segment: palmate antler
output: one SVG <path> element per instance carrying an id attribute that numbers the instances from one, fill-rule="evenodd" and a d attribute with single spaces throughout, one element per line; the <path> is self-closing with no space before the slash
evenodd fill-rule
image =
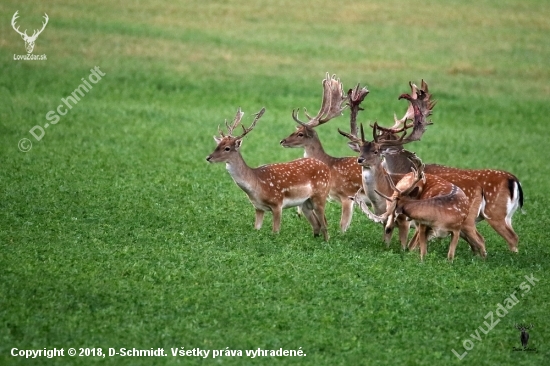
<path id="1" fill-rule="evenodd" d="M 347 94 L 348 96 L 348 105 L 350 108 L 350 133 L 356 137 L 358 132 L 357 127 L 356 119 L 359 111 L 364 110 L 360 105 L 368 94 L 369 90 L 365 87 L 361 88 L 359 83 L 354 89 L 349 89 Z"/>
<path id="2" fill-rule="evenodd" d="M 265 111 L 265 107 L 260 110 L 259 112 L 254 115 L 255 117 L 250 127 L 246 128 L 241 125 L 243 129 L 243 133 L 237 137 L 233 136 L 233 131 L 240 123 L 244 114 L 239 106 L 236 116 L 230 126 L 227 120 L 225 120 L 225 124 L 227 129 L 227 135 L 236 139 L 241 139 L 252 130 L 255 126 L 258 120 L 261 118 Z M 218 125 L 218 132 L 221 137 L 227 137 L 224 133 Z"/>
<path id="3" fill-rule="evenodd" d="M 298 110 L 293 110 L 292 115 L 293 119 L 299 124 L 305 126 L 313 128 L 325 123 L 334 118 L 341 115 L 343 111 L 347 106 L 344 102 L 348 99 L 343 92 L 343 87 L 341 82 L 334 74 L 331 78 L 328 72 L 322 83 L 323 85 L 323 95 L 321 108 L 315 118 L 308 115 L 307 110 L 303 110 L 309 120 L 308 122 L 300 121 L 298 117 Z"/>
<path id="4" fill-rule="evenodd" d="M 386 146 L 392 146 L 403 145 L 410 142 L 420 140 L 426 130 L 426 126 L 433 124 L 425 119 L 432 114 L 432 108 L 436 105 L 436 101 L 432 100 L 429 92 L 427 83 L 422 80 L 420 90 L 416 85 L 411 82 L 409 84 L 411 88 L 411 94 L 401 94 L 398 99 L 405 99 L 409 101 L 409 106 L 404 116 L 399 120 L 394 115 L 395 124 L 389 128 L 385 128 L 375 124 L 373 127 L 374 131 L 374 135 L 378 136 L 379 142 Z M 412 124 L 407 124 L 407 120 L 413 120 Z M 401 132 L 403 133 L 400 137 L 396 134 Z M 412 132 L 408 132 L 412 127 Z"/>

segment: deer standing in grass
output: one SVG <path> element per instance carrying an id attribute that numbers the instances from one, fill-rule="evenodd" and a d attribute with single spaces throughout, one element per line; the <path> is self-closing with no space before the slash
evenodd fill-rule
<path id="1" fill-rule="evenodd" d="M 388 177 L 383 166 L 383 162 L 380 148 L 376 141 L 371 142 L 365 139 L 363 127 L 361 123 L 361 138 L 357 137 L 354 126 L 352 125 L 352 133 L 347 133 L 338 129 L 339 133 L 351 139 L 347 146 L 360 154 L 356 159 L 356 163 L 362 168 L 362 178 L 363 190 L 371 204 L 375 215 L 381 215 L 386 212 L 388 203 L 385 198 L 377 192 L 381 192 L 387 196 L 392 195 L 393 191 L 391 184 L 387 178 Z M 403 248 L 406 248 L 410 223 L 404 216 L 399 216 L 395 221 L 391 220 L 391 224 L 388 224 L 387 216 L 384 220 L 378 222 L 383 223 L 385 227 L 383 237 L 385 242 L 389 247 L 394 227 L 394 222 L 398 225 L 399 238 Z M 354 196 L 357 203 L 361 202 L 360 207 L 366 207 L 363 199 L 358 199 L 355 193 L 349 197 Z M 393 178 L 398 180 L 402 175 L 398 178 Z"/>
<path id="2" fill-rule="evenodd" d="M 361 186 L 361 168 L 356 162 L 356 157 L 333 157 L 326 153 L 316 132 L 315 128 L 342 114 L 346 106 L 344 103 L 348 98 L 344 97 L 342 83 L 333 75 L 330 79 L 328 72 L 323 82 L 323 95 L 321 108 L 315 117 L 311 117 L 306 113 L 309 121 L 303 122 L 298 119 L 298 113 L 295 109 L 291 115 L 298 125 L 295 131 L 279 143 L 286 148 L 305 148 L 304 157 L 318 159 L 327 165 L 331 172 L 331 180 L 329 197 L 341 204 L 342 210 L 340 224 L 341 231 L 345 232 L 349 227 L 352 219 L 353 209 L 353 202 L 348 198 L 354 195 Z M 348 91 L 349 104 L 353 110 L 368 94 L 368 89 L 358 89 Z"/>
<path id="3" fill-rule="evenodd" d="M 478 182 L 483 192 L 482 209 L 476 219 L 477 222 L 485 219 L 496 232 L 506 240 L 511 251 L 517 252 L 518 237 L 512 227 L 512 217 L 516 210 L 523 206 L 523 194 L 520 182 L 514 175 L 506 171 L 489 169 L 462 169 L 434 164 L 426 164 L 424 171 L 427 174 L 446 176 L 458 175 L 472 179 Z M 426 117 L 430 115 L 435 102 L 431 100 L 431 95 L 426 84 L 423 80 L 420 88 L 410 82 L 411 94 L 402 94 L 399 99 L 405 99 L 409 101 L 409 106 L 404 117 L 398 121 L 395 117 L 395 125 L 389 128 L 383 128 L 375 124 L 374 128 L 385 157 L 385 167 L 390 175 L 395 174 L 401 174 L 411 170 L 411 165 L 407 157 L 410 153 L 403 149 L 403 145 L 420 139 L 425 131 L 427 125 L 431 124 L 426 121 Z M 413 120 L 412 125 L 407 125 L 407 120 Z M 402 136 L 397 137 L 396 133 L 404 132 Z M 382 131 L 379 136 L 377 130 Z M 412 129 L 409 135 L 407 130 Z"/>
<path id="4" fill-rule="evenodd" d="M 386 222 L 386 226 L 393 226 L 392 221 L 399 215 L 407 216 L 416 223 L 415 239 L 420 247 L 420 255 L 422 260 L 427 252 L 427 242 L 430 236 L 445 237 L 450 233 L 452 237 L 448 253 L 448 259 L 453 261 L 457 244 L 460 236 L 464 238 L 474 250 L 484 257 L 486 252 L 483 239 L 476 229 L 475 220 L 471 213 L 472 204 L 464 192 L 457 186 L 438 176 L 428 174 L 424 174 L 424 166 L 419 158 L 411 159 L 413 172 L 406 174 L 396 185 L 388 175 L 387 179 L 393 190 L 392 197 L 376 192 L 382 196 L 389 202 L 387 210 L 380 218 L 369 213 L 367 208 L 362 201 L 356 200 L 368 216 L 382 222 Z M 479 199 L 474 203 L 479 205 Z"/>
<path id="5" fill-rule="evenodd" d="M 325 210 L 325 205 L 330 187 L 330 169 L 321 161 L 309 158 L 304 158 L 285 163 L 280 163 L 265 165 L 255 168 L 248 167 L 240 152 L 242 140 L 254 127 L 263 114 L 265 109 L 257 113 L 250 127 L 246 128 L 242 125 L 243 133 L 238 136 L 233 136 L 233 130 L 240 124 L 244 113 L 239 108 L 232 124 L 230 126 L 226 120 L 227 136 L 218 128 L 220 137 L 213 136 L 218 147 L 206 159 L 209 163 L 225 162 L 227 170 L 235 182 L 247 195 L 255 208 L 255 228 L 260 229 L 262 225 L 265 211 L 271 211 L 273 215 L 273 232 L 279 232 L 281 223 L 282 209 L 299 206 L 312 227 L 314 236 L 323 235 L 325 240 L 329 240 Z"/>

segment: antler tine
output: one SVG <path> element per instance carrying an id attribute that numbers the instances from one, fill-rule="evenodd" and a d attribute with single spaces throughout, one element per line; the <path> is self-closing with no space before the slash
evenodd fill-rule
<path id="1" fill-rule="evenodd" d="M 376 121 L 372 127 L 373 131 L 373 141 L 377 143 L 379 142 L 378 140 L 379 134 L 378 136 L 378 131 L 379 127 L 377 122 Z"/>
<path id="2" fill-rule="evenodd" d="M 256 124 L 259 119 L 261 118 L 265 111 L 265 107 L 263 107 L 259 112 L 255 114 L 255 117 L 252 123 L 249 128 L 244 128 L 246 127 L 242 126 L 243 130 L 243 134 L 237 137 L 234 138 L 236 139 L 240 139 L 242 138 L 251 131 L 252 131 Z"/>
<path id="3" fill-rule="evenodd" d="M 402 191 L 397 188 L 390 176 L 385 168 L 383 168 L 384 175 L 389 184 L 393 191 L 394 191 L 401 195 L 402 193 Z"/>
<path id="4" fill-rule="evenodd" d="M 362 143 L 365 143 L 366 142 L 364 132 L 363 125 L 361 122 L 360 126 L 361 140 Z"/>
<path id="5" fill-rule="evenodd" d="M 231 136 L 233 135 L 233 131 L 239 124 L 244 114 L 244 111 L 243 113 L 240 107 L 239 107 L 236 115 L 231 125 L 228 124 L 226 119 L 225 123 L 227 128 L 228 135 Z"/>
<path id="6" fill-rule="evenodd" d="M 307 126 L 307 123 L 305 123 L 301 121 L 298 119 L 298 115 L 299 109 L 293 109 L 292 114 L 292 118 L 293 116 L 294 121 L 303 126 Z M 307 116 L 307 113 L 306 114 Z"/>
<path id="7" fill-rule="evenodd" d="M 221 137 L 225 137 L 225 135 L 223 131 L 221 129 L 219 124 L 218 127 L 218 133 L 219 133 Z M 226 126 L 227 124 L 227 119 L 226 121 Z"/>
<path id="8" fill-rule="evenodd" d="M 356 142 L 360 142 L 360 140 L 356 135 L 350 134 L 341 130 L 338 127 L 338 132 L 345 137 L 346 137 L 352 141 Z"/>

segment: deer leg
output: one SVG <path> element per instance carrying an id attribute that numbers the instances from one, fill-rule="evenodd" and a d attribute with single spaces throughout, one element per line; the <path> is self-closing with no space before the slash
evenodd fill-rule
<path id="1" fill-rule="evenodd" d="M 451 234 L 452 236 L 449 248 L 448 255 L 448 259 L 451 261 L 453 261 L 456 249 L 460 235 L 460 231 L 458 230 L 453 230 Z"/>
<path id="2" fill-rule="evenodd" d="M 477 230 L 476 225 L 477 213 L 482 211 L 482 203 L 481 192 L 472 199 L 468 215 L 465 220 L 461 229 L 460 235 L 463 239 L 467 241 L 470 246 L 472 251 L 479 254 L 484 257 L 486 256 L 485 245 L 484 247 L 485 240 Z"/>
<path id="3" fill-rule="evenodd" d="M 418 241 L 420 248 L 420 257 L 422 261 L 424 257 L 427 253 L 427 237 L 426 232 L 428 227 L 422 224 L 419 224 L 417 228 L 418 232 Z"/>
<path id="4" fill-rule="evenodd" d="M 517 244 L 519 239 L 517 235 L 511 226 L 507 224 L 504 218 L 498 220 L 491 216 L 491 219 L 487 218 L 486 220 L 493 229 L 502 237 L 507 241 L 510 251 L 514 252 L 518 252 Z"/>
<path id="5" fill-rule="evenodd" d="M 383 239 L 386 244 L 387 247 L 389 247 L 391 243 L 391 240 L 393 232 L 395 225 L 394 221 L 395 213 L 392 213 L 387 219 L 384 225 L 384 228 Z"/>
<path id="6" fill-rule="evenodd" d="M 274 233 L 278 233 L 280 230 L 281 221 L 282 211 L 282 206 L 272 207 L 273 219 L 273 231 Z"/>
<path id="7" fill-rule="evenodd" d="M 314 213 L 319 221 L 320 225 L 320 230 L 323 234 L 324 240 L 327 241 L 329 240 L 328 225 L 325 214 L 325 208 L 326 198 L 318 197 L 311 197 L 311 202 L 313 205 L 313 209 Z"/>
<path id="8" fill-rule="evenodd" d="M 341 200 L 342 208 L 342 212 L 341 216 L 340 227 L 342 232 L 346 232 L 350 225 L 353 213 L 353 206 L 354 204 L 352 200 L 345 198 Z"/>
<path id="9" fill-rule="evenodd" d="M 256 209 L 255 212 L 255 223 L 254 228 L 258 230 L 261 229 L 263 222 L 264 215 L 265 211 L 258 209 Z"/>
<path id="10" fill-rule="evenodd" d="M 462 228 L 460 236 L 467 241 L 474 252 L 474 253 L 478 252 L 477 253 L 484 258 L 486 257 L 486 249 L 484 244 L 485 240 L 484 239 L 474 226 L 468 226 Z"/>
<path id="11" fill-rule="evenodd" d="M 407 242 L 410 225 L 410 221 L 406 219 L 407 218 L 403 215 L 398 215 L 396 219 L 398 227 L 399 237 L 401 243 L 402 249 L 403 250 L 405 250 L 407 246 Z"/>
<path id="12" fill-rule="evenodd" d="M 321 228 L 321 224 L 319 220 L 316 216 L 311 205 L 311 202 L 307 201 L 305 203 L 300 206 L 301 207 L 301 211 L 308 221 L 312 227 L 313 231 L 313 233 L 315 237 L 319 235 Z"/>

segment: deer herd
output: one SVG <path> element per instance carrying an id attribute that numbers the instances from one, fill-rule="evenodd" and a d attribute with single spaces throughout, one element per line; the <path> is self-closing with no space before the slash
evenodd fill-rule
<path id="1" fill-rule="evenodd" d="M 304 148 L 304 158 L 284 163 L 269 164 L 254 168 L 248 167 L 240 152 L 243 138 L 251 131 L 265 112 L 265 108 L 256 114 L 250 127 L 245 128 L 241 123 L 244 113 L 239 108 L 232 123 L 225 122 L 226 134 L 218 127 L 219 138 L 215 136 L 216 148 L 206 159 L 210 163 L 225 162 L 227 170 L 235 182 L 248 196 L 256 211 L 255 229 L 261 229 L 265 210 L 273 213 L 273 232 L 279 232 L 283 208 L 296 207 L 311 224 L 314 236 L 322 234 L 325 240 L 329 240 L 325 208 L 327 197 L 341 204 L 340 228 L 343 233 L 350 227 L 354 204 L 371 220 L 382 225 L 384 242 L 389 246 L 394 228 L 398 231 L 399 240 L 403 249 L 419 247 L 421 260 L 426 255 L 428 239 L 451 236 L 448 257 L 452 262 L 460 236 L 469 244 L 473 252 L 486 257 L 485 240 L 475 226 L 483 219 L 505 240 L 512 252 L 517 252 L 518 237 L 512 227 L 512 216 L 523 204 L 523 195 L 520 181 L 512 174 L 502 170 L 484 169 L 463 169 L 434 164 L 424 164 L 416 154 L 404 149 L 404 145 L 414 141 L 419 141 L 431 122 L 427 120 L 436 104 L 428 90 L 428 86 L 423 80 L 420 87 L 410 82 L 411 93 L 398 96 L 408 102 L 407 112 L 400 120 L 395 115 L 392 127 L 381 127 L 375 122 L 372 126 L 372 141 L 366 138 L 364 124 L 357 125 L 357 115 L 362 109 L 361 104 L 370 91 L 359 85 L 345 93 L 341 81 L 328 73 L 323 81 L 323 95 L 320 111 L 313 117 L 304 110 L 307 121 L 299 120 L 299 110 L 292 110 L 292 116 L 297 125 L 296 130 L 279 142 L 284 148 Z M 315 129 L 342 114 L 348 106 L 350 110 L 350 132 L 337 131 L 348 139 L 348 146 L 359 155 L 355 157 L 334 157 L 326 153 Z M 233 132 L 241 124 L 242 133 L 236 137 Z M 411 224 L 415 231 L 409 240 Z"/>

